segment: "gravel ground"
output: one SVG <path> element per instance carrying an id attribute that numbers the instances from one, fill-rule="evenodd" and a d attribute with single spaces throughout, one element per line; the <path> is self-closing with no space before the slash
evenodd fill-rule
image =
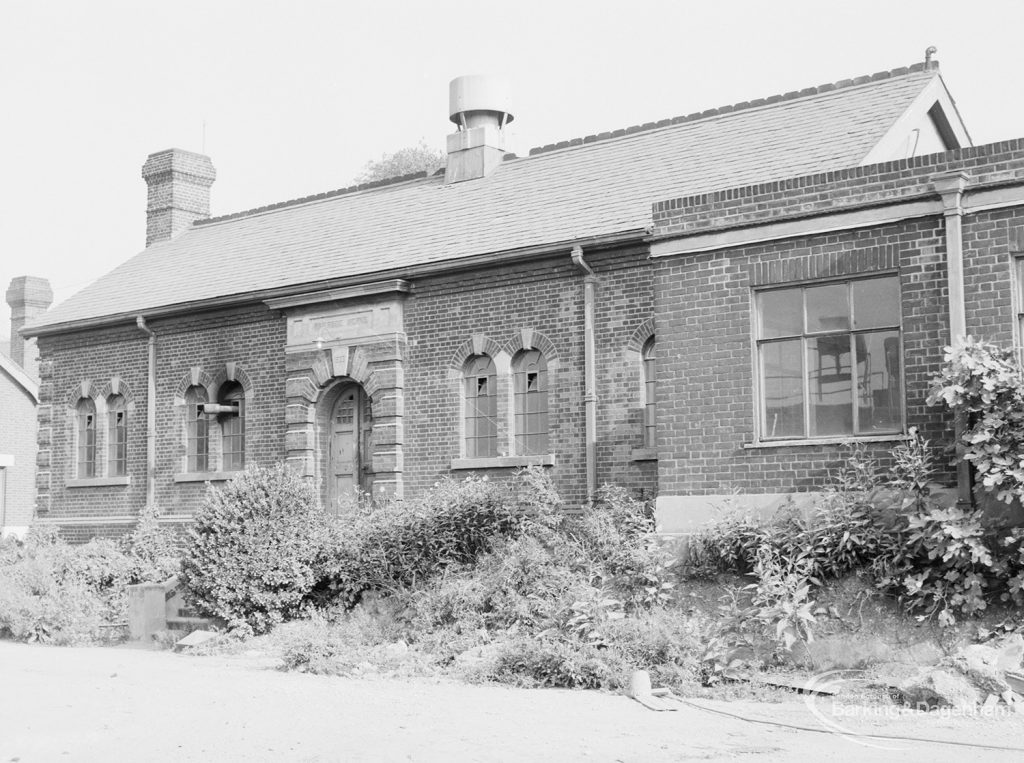
<path id="1" fill-rule="evenodd" d="M 203 657 L 121 648 L 53 648 L 0 642 L 0 761 L 482 761 L 543 761 L 818 760 L 888 760 L 913 761 L 1024 760 L 1024 715 L 1005 713 L 992 717 L 953 717 L 905 712 L 896 717 L 838 718 L 823 705 L 826 717 L 855 732 L 953 740 L 963 743 L 1023 748 L 1015 752 L 914 741 L 884 741 L 788 728 L 777 723 L 822 730 L 822 725 L 800 697 L 781 703 L 695 701 L 704 709 L 681 705 L 677 712 L 651 712 L 627 697 L 598 693 L 463 685 L 452 682 L 331 678 L 278 672 L 266 656 Z M 722 712 L 745 716 L 747 720 L 725 716 Z"/>

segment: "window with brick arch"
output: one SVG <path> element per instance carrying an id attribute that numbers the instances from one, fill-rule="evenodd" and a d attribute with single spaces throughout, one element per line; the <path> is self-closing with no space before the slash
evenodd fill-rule
<path id="1" fill-rule="evenodd" d="M 218 401 L 221 405 L 233 408 L 233 412 L 217 414 L 221 428 L 222 456 L 222 466 L 224 471 L 234 471 L 244 469 L 245 463 L 245 397 L 242 385 L 236 382 L 228 382 L 221 387 L 218 396 Z"/>
<path id="2" fill-rule="evenodd" d="M 655 337 L 651 336 L 645 343 L 642 350 L 642 366 L 644 390 L 644 405 L 643 438 L 644 447 L 651 448 L 656 447 L 656 371 L 655 348 Z"/>
<path id="3" fill-rule="evenodd" d="M 464 412 L 465 434 L 465 454 L 467 458 L 487 458 L 497 456 L 497 374 L 493 359 L 486 355 L 478 355 L 470 358 L 463 367 L 465 407 Z"/>
<path id="4" fill-rule="evenodd" d="M 108 476 L 125 476 L 127 472 L 127 408 L 125 399 L 121 394 L 110 395 L 107 401 L 108 420 L 107 435 L 107 470 Z"/>
<path id="5" fill-rule="evenodd" d="M 76 406 L 77 430 L 77 472 L 78 478 L 91 478 L 96 476 L 96 445 L 97 441 L 96 430 L 96 404 L 91 398 L 81 398 Z"/>
<path id="6" fill-rule="evenodd" d="M 542 353 L 536 350 L 518 352 L 513 361 L 514 421 L 514 436 L 516 455 L 532 455 L 547 454 L 549 450 L 549 420 L 547 363 Z"/>
<path id="7" fill-rule="evenodd" d="M 186 432 L 187 472 L 204 472 L 210 470 L 209 447 L 209 417 L 203 413 L 200 406 L 209 402 L 208 394 L 205 388 L 198 386 L 190 386 L 185 393 L 186 408 Z"/>
<path id="8" fill-rule="evenodd" d="M 903 385 L 900 287 L 898 277 L 894 275 L 762 290 L 756 296 L 757 369 L 759 385 L 760 433 L 761 440 L 883 435 L 903 432 Z"/>

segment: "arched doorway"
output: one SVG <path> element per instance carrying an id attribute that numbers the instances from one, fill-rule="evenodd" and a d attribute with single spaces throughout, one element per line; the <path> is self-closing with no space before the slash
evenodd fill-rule
<path id="1" fill-rule="evenodd" d="M 370 435 L 372 431 L 372 417 L 369 399 L 359 384 L 349 384 L 342 387 L 332 405 L 327 425 L 327 444 L 325 476 L 327 505 L 330 510 L 337 510 L 340 499 L 354 494 L 357 489 L 369 491 L 372 486 Z"/>

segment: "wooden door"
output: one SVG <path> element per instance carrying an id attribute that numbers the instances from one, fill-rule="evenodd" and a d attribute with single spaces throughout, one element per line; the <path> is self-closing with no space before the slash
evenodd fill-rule
<path id="1" fill-rule="evenodd" d="M 360 387 L 354 385 L 343 390 L 333 406 L 330 421 L 330 433 L 327 477 L 329 506 L 336 507 L 340 497 L 354 494 L 356 488 L 369 489 L 369 475 L 370 412 L 368 399 Z"/>

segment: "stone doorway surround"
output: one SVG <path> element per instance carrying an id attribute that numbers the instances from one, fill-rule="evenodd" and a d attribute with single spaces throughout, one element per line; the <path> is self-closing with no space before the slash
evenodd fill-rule
<path id="1" fill-rule="evenodd" d="M 411 289 L 409 282 L 398 279 L 269 300 L 265 303 L 272 309 L 284 311 L 287 320 L 286 367 L 286 459 L 299 474 L 323 486 L 325 457 L 322 448 L 320 408 L 324 405 L 326 392 L 344 382 L 358 383 L 370 399 L 373 427 L 370 445 L 373 492 L 403 498 L 404 386 L 404 360 L 407 343 L 403 325 L 404 300 Z"/>

